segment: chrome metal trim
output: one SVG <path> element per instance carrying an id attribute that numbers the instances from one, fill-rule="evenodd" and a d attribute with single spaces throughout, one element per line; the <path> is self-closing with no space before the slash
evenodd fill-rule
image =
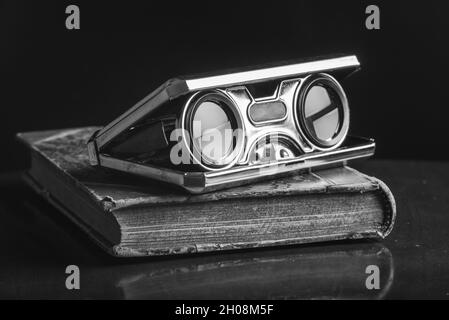
<path id="1" fill-rule="evenodd" d="M 180 186 L 191 193 L 197 194 L 255 182 L 263 179 L 276 177 L 308 170 L 331 166 L 345 165 L 348 161 L 370 157 L 374 154 L 375 147 L 375 143 L 372 139 L 368 139 L 355 137 L 348 137 L 351 141 L 346 145 L 338 149 L 327 152 L 318 152 L 313 154 L 309 154 L 293 159 L 272 163 L 249 166 L 238 166 L 227 170 L 203 172 L 185 172 L 154 166 L 141 164 L 125 160 L 121 160 L 100 154 L 99 157 L 102 166 L 109 168 L 127 172 Z"/>
<path id="2" fill-rule="evenodd" d="M 293 101 L 295 92 L 302 79 L 291 79 L 283 81 L 279 84 L 275 100 L 281 101 L 286 106 L 286 115 L 283 120 L 274 122 L 264 126 L 252 123 L 248 116 L 248 110 L 255 101 L 250 92 L 243 86 L 227 88 L 226 92 L 232 97 L 236 104 L 240 109 L 241 114 L 246 116 L 243 117 L 245 131 L 245 148 L 241 158 L 237 161 L 239 165 L 248 164 L 250 154 L 249 152 L 261 137 L 273 135 L 275 133 L 284 136 L 289 137 L 293 144 L 298 147 L 300 153 L 307 153 L 315 150 L 312 145 L 308 144 L 296 127 L 293 112 Z M 273 97 L 268 98 L 272 99 Z"/>
<path id="3" fill-rule="evenodd" d="M 350 154 L 354 157 L 357 158 L 361 155 L 365 156 L 364 152 L 368 151 L 369 154 L 374 151 L 375 146 L 375 142 L 370 139 L 362 139 L 366 141 L 366 142 L 362 144 L 338 149 L 327 152 L 320 152 L 308 154 L 298 157 L 294 159 L 290 159 L 278 161 L 274 163 L 270 163 L 250 166 L 251 169 L 256 170 L 275 167 L 280 165 L 284 165 L 282 166 L 313 160 L 321 160 L 330 158 L 336 156 L 342 157 Z M 246 167 L 238 166 L 240 167 L 233 168 L 224 172 L 209 172 L 205 173 L 207 178 L 222 176 L 235 173 L 240 172 L 248 171 Z M 355 158 L 350 158 L 350 160 Z"/>
<path id="4" fill-rule="evenodd" d="M 195 193 L 207 192 L 220 189 L 226 187 L 232 187 L 269 178 L 279 177 L 284 175 L 326 167 L 330 167 L 344 165 L 349 161 L 368 158 L 374 154 L 375 144 L 373 141 L 356 147 L 348 148 L 315 154 L 308 155 L 287 161 L 274 164 L 268 164 L 257 166 L 252 166 L 245 168 L 237 168 L 228 170 L 225 172 L 211 172 L 205 173 L 205 183 L 204 188 L 199 192 L 194 190 L 186 189 L 189 191 Z"/>
<path id="5" fill-rule="evenodd" d="M 102 166 L 113 169 L 129 172 L 129 173 L 162 181 L 181 186 L 184 185 L 184 172 L 149 165 L 145 165 L 130 161 L 114 158 L 100 153 L 99 158 Z"/>
<path id="6" fill-rule="evenodd" d="M 241 72 L 206 77 L 202 78 L 185 80 L 188 90 L 193 91 L 202 90 L 211 88 L 231 86 L 284 78 L 293 77 L 309 73 L 323 72 L 326 71 L 350 67 L 358 67 L 360 63 L 355 55 L 343 57 L 335 58 L 292 64 L 281 66 Z"/>
<path id="7" fill-rule="evenodd" d="M 285 65 L 275 67 L 259 68 L 249 71 L 229 73 L 218 75 L 199 77 L 174 78 L 169 80 L 138 102 L 124 113 L 115 119 L 100 130 L 96 138 L 96 142 L 99 150 L 122 132 L 137 122 L 138 120 L 147 115 L 168 101 L 189 93 L 202 90 L 226 87 L 278 79 L 294 78 L 306 74 L 321 72 L 330 72 L 336 70 L 351 68 L 357 68 L 361 65 L 355 55 L 351 55 L 342 57 L 297 63 L 288 63 Z"/>
<path id="8" fill-rule="evenodd" d="M 257 126 L 261 126 L 273 123 L 282 122 L 287 119 L 288 112 L 288 108 L 286 104 L 281 100 L 279 99 L 280 91 L 280 86 L 277 86 L 275 92 L 272 96 L 259 98 L 252 98 L 252 103 L 248 106 L 247 111 L 247 116 L 253 125 Z M 256 121 L 252 118 L 251 113 L 251 109 L 258 105 L 259 104 L 264 103 L 277 102 L 275 101 L 280 101 L 285 108 L 285 115 L 281 118 L 274 119 L 262 121 Z"/>

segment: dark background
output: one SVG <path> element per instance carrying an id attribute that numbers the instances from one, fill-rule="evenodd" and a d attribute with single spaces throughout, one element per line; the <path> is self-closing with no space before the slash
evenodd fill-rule
<path id="1" fill-rule="evenodd" d="M 14 139 L 14 133 L 21 131 L 106 124 L 169 78 L 174 76 L 318 55 L 338 53 L 357 54 L 363 69 L 343 83 L 350 101 L 352 133 L 376 138 L 378 158 L 403 158 L 449 160 L 446 150 L 449 125 L 447 118 L 449 55 L 448 39 L 449 23 L 449 1 L 389 1 L 301 1 L 264 3 L 253 1 L 243 2 L 211 1 L 180 4 L 173 2 L 163 5 L 150 1 L 91 2 L 74 0 L 70 2 L 0 1 L 0 61 L 1 65 L 0 116 L 1 171 L 22 168 L 26 163 L 21 147 Z M 81 13 L 81 30 L 66 30 L 65 25 L 65 7 L 70 4 L 79 5 Z M 380 7 L 381 30 L 365 29 L 365 7 L 374 3 Z"/>

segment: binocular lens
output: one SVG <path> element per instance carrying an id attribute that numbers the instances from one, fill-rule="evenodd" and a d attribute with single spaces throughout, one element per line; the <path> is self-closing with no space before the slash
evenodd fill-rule
<path id="1" fill-rule="evenodd" d="M 192 140 L 196 151 L 200 153 L 201 159 L 208 163 L 217 165 L 224 164 L 226 157 L 230 155 L 234 148 L 234 139 L 235 119 L 230 111 L 228 106 L 223 102 L 218 100 L 204 100 L 196 106 L 192 119 Z"/>
<path id="2" fill-rule="evenodd" d="M 348 120 L 348 110 L 345 96 L 336 81 L 329 77 L 323 75 L 319 78 L 313 79 L 301 94 L 299 102 L 299 119 L 306 135 L 312 143 L 322 148 L 328 148 L 336 145 L 343 140 L 347 132 Z"/>
<path id="3" fill-rule="evenodd" d="M 307 130 L 315 135 L 320 140 L 326 141 L 332 139 L 338 130 L 339 124 L 339 106 L 341 102 L 339 98 L 333 90 L 319 85 L 317 85 L 310 88 L 307 94 L 305 101 L 304 111 L 307 122 Z"/>

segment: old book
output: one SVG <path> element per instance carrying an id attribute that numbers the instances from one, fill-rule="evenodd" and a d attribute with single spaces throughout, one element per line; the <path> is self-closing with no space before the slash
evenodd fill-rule
<path id="1" fill-rule="evenodd" d="M 200 195 L 191 195 L 160 182 L 136 177 L 104 168 L 94 168 L 89 165 L 86 142 L 97 127 L 24 133 L 18 134 L 18 138 L 28 146 L 31 154 L 31 166 L 25 176 L 30 185 L 67 216 L 104 249 L 113 255 L 121 257 L 191 253 L 348 239 L 373 238 L 385 238 L 392 229 L 395 217 L 395 204 L 393 196 L 387 186 L 376 178 L 367 176 L 347 166 L 306 173 Z"/>

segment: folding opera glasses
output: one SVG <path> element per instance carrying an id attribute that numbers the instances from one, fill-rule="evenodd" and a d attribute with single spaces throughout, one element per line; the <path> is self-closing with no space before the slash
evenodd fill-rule
<path id="1" fill-rule="evenodd" d="M 92 165 L 102 166 L 163 181 L 180 186 L 192 193 L 200 193 L 311 169 L 342 165 L 351 160 L 365 158 L 373 155 L 375 147 L 374 140 L 359 137 L 347 136 L 349 127 L 349 110 L 347 97 L 339 81 L 358 69 L 360 64 L 354 55 L 334 58 L 285 64 L 237 72 L 193 77 L 182 77 L 170 80 L 139 102 L 129 110 L 93 135 L 88 144 L 89 158 Z"/>

